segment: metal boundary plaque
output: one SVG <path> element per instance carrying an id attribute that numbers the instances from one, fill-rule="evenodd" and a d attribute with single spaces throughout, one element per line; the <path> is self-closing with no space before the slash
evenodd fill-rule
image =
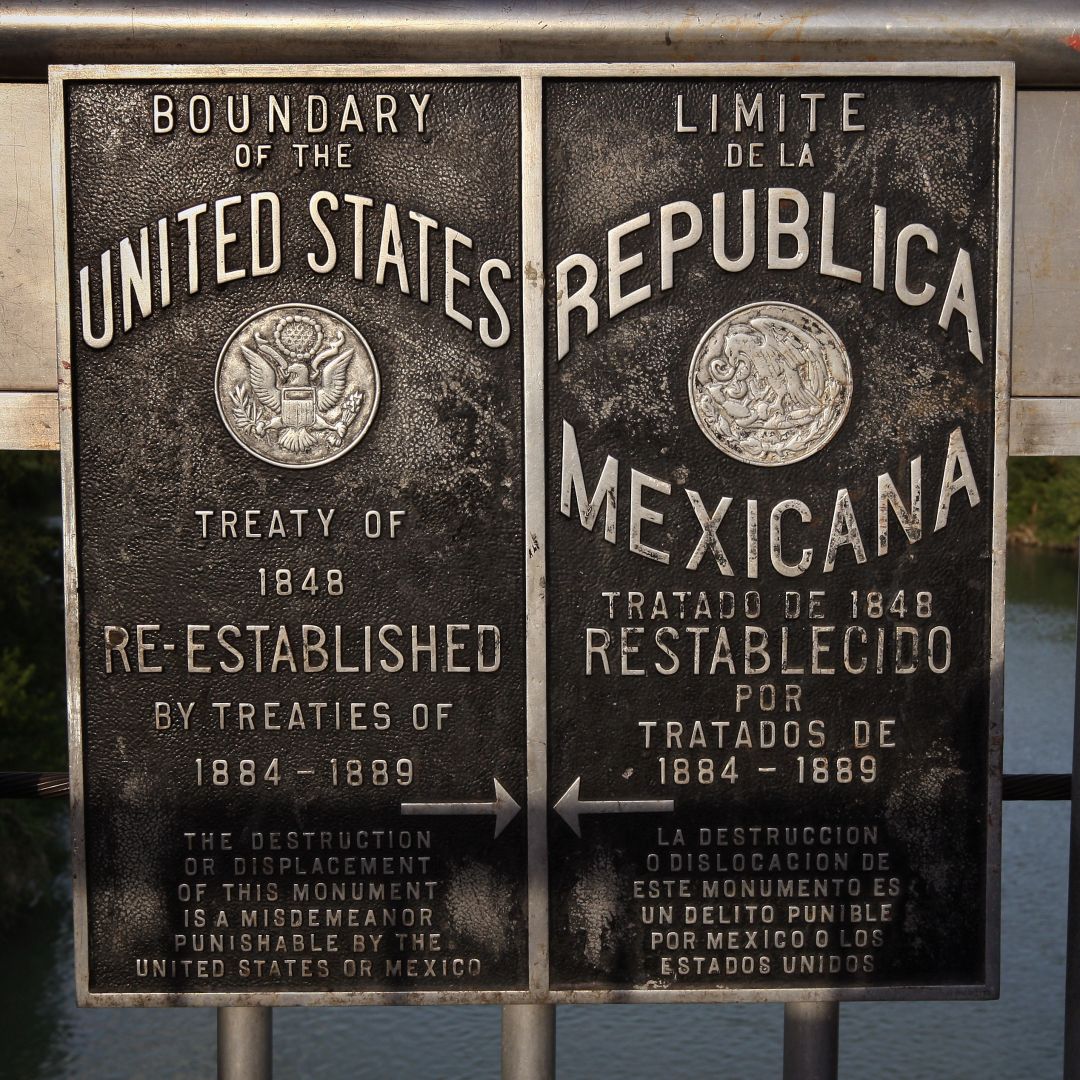
<path id="1" fill-rule="evenodd" d="M 1008 329 L 1010 91 L 994 78 L 917 80 L 897 70 L 797 69 L 675 74 L 666 82 L 628 74 L 544 79 L 545 263 L 550 287 L 546 326 L 548 594 L 549 903 L 552 986 L 560 1000 L 740 1000 L 994 996 L 997 982 L 1003 500 Z M 966 279 L 969 258 L 982 289 L 963 323 L 950 321 L 948 283 Z M 912 236 L 928 238 L 918 269 L 906 257 Z M 833 101 L 832 119 L 789 109 Z M 867 128 L 844 108 L 865 102 Z M 873 125 L 880 143 L 858 142 Z"/>
<path id="2" fill-rule="evenodd" d="M 106 208 L 123 188 L 99 182 L 117 155 L 156 156 L 143 175 L 140 227 L 110 219 L 96 244 L 121 274 L 149 248 L 153 280 L 146 305 L 128 319 L 117 292 L 113 326 L 105 326 L 97 252 L 75 260 L 89 264 L 90 325 L 61 320 L 65 414 L 65 493 L 84 533 L 111 502 L 80 480 L 79 462 L 108 451 L 78 401 L 114 394 L 113 415 L 130 407 L 127 443 L 109 461 L 140 493 L 147 518 L 163 519 L 169 546 L 144 545 L 142 567 L 181 551 L 206 579 L 193 582 L 184 566 L 126 577 L 127 593 L 96 596 L 85 535 L 68 566 L 70 612 L 83 611 L 82 638 L 69 641 L 73 686 L 78 976 L 80 999 L 91 1004 L 510 1001 L 528 992 L 526 785 L 523 419 L 520 289 L 520 80 L 506 71 L 289 70 L 145 70 L 129 82 L 87 69 L 52 82 L 57 135 L 60 243 L 80 240 L 78 198 Z M 133 739 L 96 745 L 115 783 L 95 789 L 90 733 L 183 653 L 181 696 L 144 692 L 142 722 L 159 744 L 157 764 L 133 753 Z M 146 134 L 141 144 L 81 154 L 63 129 L 78 108 L 85 132 L 106 119 L 105 139 L 136 114 Z M 260 140 L 237 133 L 214 146 L 203 123 L 244 127 L 243 107 L 264 133 L 293 126 L 275 161 L 260 160 Z M 115 359 L 163 329 L 150 350 L 167 348 L 185 326 L 162 370 L 135 384 Z M 131 833 L 151 775 L 171 755 L 176 765 L 133 853 L 114 823 Z M 163 463 L 144 437 L 143 407 L 156 425 L 202 446 Z M 334 111 L 334 157 L 315 157 L 324 109 Z M 105 665 L 88 659 L 104 645 L 116 687 L 93 686 Z M 206 617 L 170 612 L 169 592 L 196 602 Z M 189 177 L 186 196 L 170 196 L 170 167 Z M 200 726 L 214 751 L 179 749 Z M 170 938 L 154 951 L 153 919 L 168 921 Z M 96 790 L 114 806 L 92 827 Z M 226 74 L 245 80 L 228 113 Z M 65 300 L 84 280 L 58 272 Z M 116 930 L 145 945 L 126 956 Z M 428 124 L 427 104 L 437 97 L 444 119 Z M 190 481 L 202 492 L 196 503 L 176 493 Z M 144 614 L 112 617 L 133 599 Z M 344 142 L 356 153 L 346 174 Z M 163 228 L 161 248 L 145 233 Z"/>
<path id="3" fill-rule="evenodd" d="M 417 69 L 415 66 L 53 68 L 50 77 L 56 210 L 59 371 L 62 458 L 64 479 L 65 572 L 68 610 L 69 723 L 72 771 L 73 869 L 74 879 L 77 990 L 82 1005 L 258 1005 L 396 1003 L 804 1000 L 972 998 L 996 995 L 999 963 L 1000 805 L 1003 655 L 1005 460 L 1007 455 L 1009 296 L 1013 156 L 1013 78 L 1011 64 L 731 64 L 437 65 Z M 192 84 L 205 84 L 206 94 L 220 94 L 232 83 L 286 85 L 332 82 L 339 90 L 347 82 L 363 84 L 374 96 L 380 83 L 468 84 L 470 80 L 513 86 L 520 134 L 514 153 L 520 185 L 515 193 L 520 225 L 514 241 L 518 259 L 507 259 L 510 272 L 504 288 L 494 283 L 511 329 L 510 346 L 518 339 L 521 410 L 517 466 L 521 479 L 521 546 L 498 567 L 519 575 L 522 621 L 513 628 L 522 662 L 519 785 L 504 790 L 524 810 L 493 843 L 520 845 L 524 878 L 517 883 L 521 887 L 523 921 L 492 947 L 493 964 L 498 969 L 500 955 L 515 950 L 509 940 L 515 937 L 525 960 L 503 978 L 486 981 L 486 973 L 470 988 L 470 975 L 451 969 L 437 988 L 425 989 L 418 981 L 388 986 L 384 980 L 375 989 L 314 986 L 283 976 L 247 990 L 234 979 L 200 984 L 181 978 L 164 990 L 119 979 L 105 989 L 93 978 L 86 822 L 89 792 L 84 711 L 87 621 L 79 622 L 81 551 L 77 548 L 83 480 L 76 464 L 80 397 L 72 385 L 78 298 L 71 291 L 86 260 L 75 266 L 69 230 L 80 227 L 72 215 L 71 186 L 76 179 L 69 171 L 69 140 L 73 136 L 67 121 L 68 90 L 98 83 L 131 89 L 156 83 L 182 87 L 186 98 L 200 91 Z M 582 980 L 551 959 L 562 946 L 565 952 L 567 928 L 555 914 L 577 904 L 583 926 L 587 923 L 599 927 L 591 948 L 622 950 L 627 955 L 625 941 L 621 944 L 606 937 L 605 923 L 626 910 L 625 897 L 608 904 L 607 913 L 596 906 L 597 897 L 552 891 L 553 871 L 565 868 L 568 837 L 573 834 L 570 821 L 578 813 L 576 824 L 587 833 L 597 822 L 615 821 L 619 816 L 596 806 L 605 799 L 625 803 L 629 811 L 634 801 L 667 801 L 665 793 L 652 790 L 598 791 L 590 790 L 586 762 L 571 764 L 565 758 L 555 760 L 563 748 L 549 744 L 553 731 L 550 718 L 549 665 L 558 646 L 551 638 L 551 604 L 558 602 L 558 590 L 548 596 L 549 560 L 554 528 L 568 519 L 560 512 L 560 473 L 549 465 L 552 455 L 563 452 L 551 431 L 552 417 L 545 415 L 545 386 L 549 392 L 558 363 L 552 360 L 553 318 L 556 304 L 555 265 L 573 251 L 552 251 L 545 226 L 547 201 L 555 192 L 544 139 L 551 134 L 545 112 L 548 88 L 574 83 L 597 86 L 649 81 L 658 89 L 675 85 L 675 80 L 690 83 L 712 80 L 718 87 L 733 80 L 910 80 L 933 85 L 935 80 L 983 80 L 996 96 L 997 115 L 991 121 L 996 143 L 991 176 L 982 179 L 996 185 L 993 210 L 993 276 L 996 283 L 988 310 L 980 310 L 985 341 L 991 343 L 981 362 L 992 375 L 992 437 L 978 452 L 993 455 L 987 465 L 993 491 L 981 490 L 983 507 L 989 507 L 988 592 L 980 609 L 987 619 L 982 977 L 966 981 L 874 982 L 873 974 L 858 978 L 781 981 L 775 977 L 732 979 L 722 975 L 701 982 L 659 977 L 654 972 L 622 967 L 623 960 L 601 967 L 597 978 Z M 294 475 L 317 475 L 334 468 L 334 460 L 348 462 L 379 429 L 378 416 L 358 417 L 354 430 L 351 416 L 342 431 L 313 430 L 315 414 L 331 428 L 342 423 L 342 412 L 322 418 L 317 391 L 310 391 L 311 377 L 301 377 L 293 398 L 287 406 L 282 396 L 273 410 L 264 404 L 262 414 L 251 404 L 256 395 L 256 369 L 241 354 L 227 356 L 232 334 L 250 350 L 259 351 L 259 340 L 282 357 L 283 344 L 274 338 L 275 332 L 297 355 L 282 358 L 307 365 L 332 341 L 341 336 L 336 351 L 329 354 L 329 363 L 350 352 L 341 365 L 347 385 L 333 407 L 339 410 L 349 394 L 356 394 L 358 403 L 375 398 L 371 388 L 381 379 L 383 393 L 392 380 L 383 363 L 386 354 L 372 341 L 369 368 L 362 365 L 367 326 L 329 301 L 320 300 L 319 280 L 330 280 L 333 274 L 315 280 L 304 298 L 265 288 L 266 301 L 239 304 L 245 314 L 221 334 L 206 362 L 221 377 L 217 390 L 210 380 L 208 406 L 215 410 L 223 439 L 235 461 L 261 468 L 258 456 L 243 441 L 256 438 L 269 447 L 269 438 L 278 437 L 273 453 L 294 455 L 293 461 L 276 464 L 293 466 Z M 679 358 L 682 386 L 672 391 L 685 397 L 694 384 L 693 358 L 699 353 L 707 367 L 730 324 L 795 327 L 780 331 L 802 341 L 804 353 L 817 350 L 822 372 L 843 372 L 834 339 L 844 344 L 844 333 L 830 319 L 829 310 L 810 311 L 812 318 L 800 322 L 799 310 L 806 310 L 783 289 L 753 298 L 754 310 L 741 312 L 737 303 L 711 311 L 688 354 Z M 445 787 L 439 791 L 412 789 L 402 801 L 430 809 L 437 802 L 472 803 L 461 822 L 482 820 L 489 824 L 507 811 L 498 787 L 493 797 L 475 786 L 451 798 Z M 697 417 L 702 444 L 721 458 L 725 453 L 724 442 L 732 443 L 730 406 L 721 405 L 719 413 Z M 157 219 L 127 220 L 126 216 L 115 218 L 113 256 L 119 262 L 122 237 L 129 237 L 128 272 L 132 280 L 144 272 L 138 264 L 138 228 L 155 225 Z M 713 190 L 726 192 L 732 202 L 743 188 L 754 186 L 754 176 L 733 169 L 729 175 L 715 177 Z M 814 425 L 820 431 L 820 444 L 796 449 L 810 462 L 833 438 L 826 424 Z M 339 193 L 350 190 L 340 173 L 326 172 L 326 180 L 312 185 Z M 589 499 L 604 461 L 589 459 L 583 475 Z M 317 437 L 319 445 L 338 439 L 337 445 L 328 446 L 327 463 L 299 459 L 295 455 L 320 455 L 319 449 L 305 444 Z M 471 859 L 461 829 L 448 834 L 459 845 L 457 871 Z M 937 479 L 928 482 L 925 513 L 934 513 L 938 492 Z M 694 117 L 671 114 L 671 131 L 664 135 L 682 136 L 675 128 L 694 124 Z M 581 774 L 580 786 L 565 792 L 562 773 L 566 768 Z M 269 316 L 265 326 L 255 324 L 274 306 L 299 305 L 279 318 Z M 605 510 L 598 504 L 595 519 L 600 522 L 589 539 L 602 544 Z M 440 218 L 436 207 L 419 208 L 418 213 L 439 220 L 439 228 L 454 227 L 454 221 Z M 760 461 L 775 466 L 766 472 L 785 474 L 785 469 L 798 467 L 798 461 Z M 392 247 L 380 275 L 392 278 L 397 273 Z M 900 473 L 894 473 L 901 506 L 909 501 Z M 620 223 L 588 221 L 598 235 Z M 556 867 L 549 868 L 549 842 L 557 837 Z M 644 817 L 635 820 L 651 837 L 657 824 Z M 254 279 L 226 285 L 226 290 L 238 291 L 255 284 Z M 231 397 L 244 382 L 250 388 L 243 403 Z M 306 431 L 308 435 L 289 436 L 290 447 L 281 442 L 282 431 Z M 340 322 L 321 322 L 316 309 L 325 309 Z M 968 503 L 959 474 L 957 508 Z M 718 590 L 726 583 L 714 572 L 707 588 Z M 132 341 L 142 330 L 139 313 L 133 316 Z M 838 430 L 851 401 L 830 421 Z M 743 454 L 769 454 L 759 441 Z M 146 694 L 150 702 L 170 695 L 166 690 Z M 714 515 L 712 503 L 702 504 L 705 520 Z M 685 235 L 671 234 L 676 253 Z M 115 298 L 116 319 L 124 319 L 119 297 Z M 367 268 L 366 288 L 376 272 L 374 263 Z M 231 192 L 206 192 L 210 202 Z M 753 96 L 747 92 L 743 106 L 752 111 Z M 848 359 L 859 380 L 858 357 Z M 483 693 L 483 687 L 465 694 L 462 701 Z M 184 208 L 161 206 L 161 216 Z M 286 254 L 286 259 L 307 251 L 308 245 Z M 731 462 L 756 469 L 734 454 Z M 589 314 L 579 309 L 571 318 L 584 320 Z M 420 819 L 404 816 L 399 820 L 406 826 Z M 635 313 L 618 314 L 625 326 Z M 239 429 L 227 430 L 231 413 Z M 873 530 L 866 530 L 866 543 L 874 543 Z M 249 184 L 248 191 L 263 190 L 260 184 Z M 267 428 L 277 415 L 277 425 L 267 435 Z M 630 936 L 642 929 L 619 929 Z M 660 207 L 641 206 L 640 214 Z M 714 558 L 706 539 L 706 558 Z M 182 248 L 174 248 L 174 259 L 182 255 Z M 163 318 L 164 306 L 152 313 Z M 278 467 L 264 460 L 267 471 Z M 812 379 L 804 368 L 804 384 Z M 576 525 L 580 504 L 573 509 Z M 136 286 L 130 294 L 139 302 Z M 624 462 L 627 474 L 634 462 Z M 184 621 L 201 625 L 196 617 Z M 708 106 L 705 107 L 705 125 L 708 125 Z M 492 258 L 500 257 L 496 251 L 487 252 Z M 119 145 L 119 135 L 108 134 Z M 459 960 L 468 952 L 459 948 Z M 432 953 L 418 958 L 432 960 Z M 599 319 L 609 321 L 605 311 Z M 472 269 L 478 270 L 484 257 Z"/>

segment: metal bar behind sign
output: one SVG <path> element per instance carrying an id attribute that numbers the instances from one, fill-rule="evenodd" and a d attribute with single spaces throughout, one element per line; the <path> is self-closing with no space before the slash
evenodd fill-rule
<path id="1" fill-rule="evenodd" d="M 1071 773 L 1018 773 L 1004 775 L 1002 796 L 1004 801 L 1068 801 L 1071 796 Z M 67 798 L 69 794 L 68 772 L 0 771 L 0 798 Z"/>
<path id="2" fill-rule="evenodd" d="M 219 1007 L 218 1012 L 218 1080 L 272 1080 L 272 1010 L 267 1007 Z"/>
<path id="3" fill-rule="evenodd" d="M 1010 456 L 1068 456 L 1080 453 L 1080 397 L 1012 397 L 1010 411 Z M 13 449 L 54 450 L 59 448 L 58 404 L 55 392 L 4 392 L 0 389 L 0 450 Z M 4 377 L 2 356 L 0 356 L 0 382 Z"/>
<path id="4" fill-rule="evenodd" d="M 502 1033 L 501 1072 L 502 1080 L 555 1080 L 555 1006 L 538 1004 L 502 1006 Z"/>
<path id="5" fill-rule="evenodd" d="M 1071 816 L 1068 908 L 1066 951 L 1065 1025 L 1064 1038 L 1064 1080 L 1080 1080 L 1080 798 L 1072 801 Z M 1075 669 L 1073 774 L 1074 778 L 1080 769 L 1080 592 L 1078 592 L 1077 611 L 1077 664 Z"/>
<path id="6" fill-rule="evenodd" d="M 49 63 L 272 62 L 309 63 L 406 61 L 685 61 L 1014 60 L 1020 86 L 1080 86 L 1080 43 L 1075 0 L 989 0 L 952 9 L 936 0 L 909 0 L 904 5 L 811 3 L 794 8 L 788 0 L 762 0 L 751 9 L 730 0 L 699 6 L 667 0 L 598 1 L 560 0 L 545 4 L 478 0 L 466 5 L 427 0 L 340 0 L 332 5 L 296 4 L 294 0 L 254 0 L 182 5 L 154 0 L 134 4 L 115 0 L 68 0 L 59 3 L 0 3 L 0 76 L 42 79 Z"/>
<path id="7" fill-rule="evenodd" d="M 839 1024 L 839 1005 L 834 1002 L 799 1002 L 786 1004 L 784 1014 L 784 1043 L 783 1074 L 784 1080 L 836 1080 L 838 1072 Z"/>

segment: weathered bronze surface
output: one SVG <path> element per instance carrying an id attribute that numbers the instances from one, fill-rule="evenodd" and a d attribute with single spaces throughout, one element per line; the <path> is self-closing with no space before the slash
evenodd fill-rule
<path id="1" fill-rule="evenodd" d="M 1004 510 L 1012 132 L 1012 70 L 1002 65 L 60 69 L 51 80 L 57 217 L 61 427 L 65 466 L 78 986 L 89 1005 L 980 997 L 996 991 Z"/>
<path id="2" fill-rule="evenodd" d="M 554 289 L 546 320 L 550 791 L 562 800 L 550 824 L 552 986 L 564 990 L 620 987 L 642 990 L 833 988 L 842 993 L 989 994 L 996 984 L 996 793 L 1000 611 L 997 591 L 1003 377 L 999 304 L 1001 92 L 997 79 L 740 76 L 727 78 L 549 80 L 545 85 L 545 259 Z"/>
<path id="3" fill-rule="evenodd" d="M 526 982 L 524 792 L 522 373 L 519 285 L 519 91 L 517 79 L 247 79 L 218 82 L 185 79 L 63 82 L 60 86 L 66 128 L 73 458 L 78 521 L 87 993 L 424 992 L 520 989 Z"/>

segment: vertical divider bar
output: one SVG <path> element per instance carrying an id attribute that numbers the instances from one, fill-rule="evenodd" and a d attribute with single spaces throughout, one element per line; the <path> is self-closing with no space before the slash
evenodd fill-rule
<path id="1" fill-rule="evenodd" d="M 838 1073 L 839 1027 L 839 1003 L 826 1002 L 798 1002 L 786 1003 L 784 1011 L 783 1080 L 836 1080 Z"/>
<path id="2" fill-rule="evenodd" d="M 86 875 L 82 708 L 79 630 L 71 613 L 78 611 L 79 595 L 78 561 L 75 557 L 77 507 L 72 402 L 72 355 L 69 318 L 70 306 L 68 271 L 67 179 L 65 83 L 53 72 L 49 85 L 52 173 L 52 200 L 54 243 L 54 282 L 56 306 L 56 337 L 64 563 L 65 649 L 71 826 L 71 863 L 73 884 L 75 976 L 76 1001 L 83 1005 L 89 992 L 87 890 Z"/>
<path id="3" fill-rule="evenodd" d="M 530 989 L 534 993 L 548 990 L 547 790 L 546 561 L 545 472 L 544 447 L 544 303 L 542 216 L 542 104 L 540 75 L 521 77 L 522 314 L 524 367 L 525 565 L 526 583 L 527 774 L 528 878 L 528 914 Z"/>
<path id="4" fill-rule="evenodd" d="M 529 992 L 543 996 L 549 985 L 548 965 L 547 738 L 545 459 L 544 450 L 544 296 L 542 211 L 542 84 L 540 75 L 526 74 L 521 77 L 522 316 L 524 367 L 524 447 L 526 598 L 528 911 Z M 502 1080 L 552 1080 L 555 1072 L 555 1007 L 545 1003 L 502 1006 Z"/>
<path id="5" fill-rule="evenodd" d="M 1070 844 L 1067 933 L 1066 938 L 1066 975 L 1065 998 L 1064 1061 L 1063 1073 L 1065 1080 L 1080 1080 L 1080 801 L 1077 797 L 1080 772 L 1080 582 L 1078 582 L 1076 667 L 1074 673 L 1074 715 Z M 1080 549 L 1078 549 L 1078 566 L 1080 566 Z"/>
<path id="6" fill-rule="evenodd" d="M 529 890 L 529 989 L 535 992 L 548 990 L 548 655 L 548 603 L 546 599 L 546 539 L 544 493 L 543 310 L 543 233 L 541 80 L 539 75 L 524 75 L 522 81 L 522 327 L 525 362 L 525 637 Z"/>
<path id="7" fill-rule="evenodd" d="M 218 1061 L 218 1080 L 272 1080 L 272 1009 L 268 1007 L 233 1007 L 217 1008 L 218 1024 L 217 1039 Z"/>

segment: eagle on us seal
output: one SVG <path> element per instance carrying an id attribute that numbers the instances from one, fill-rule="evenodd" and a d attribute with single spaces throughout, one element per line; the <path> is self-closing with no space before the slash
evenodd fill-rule
<path id="1" fill-rule="evenodd" d="M 356 390 L 346 396 L 349 364 L 355 350 L 343 347 L 346 338 L 339 332 L 323 346 L 323 332 L 317 320 L 305 314 L 287 314 L 278 320 L 273 332 L 273 344 L 256 330 L 248 345 L 241 341 L 239 347 L 248 369 L 247 383 L 237 384 L 232 393 L 233 415 L 238 425 L 260 438 L 276 436 L 278 443 L 288 451 L 306 451 L 317 445 L 320 435 L 332 448 L 340 445 L 360 408 L 364 393 Z M 248 386 L 256 401 L 248 396 Z"/>

